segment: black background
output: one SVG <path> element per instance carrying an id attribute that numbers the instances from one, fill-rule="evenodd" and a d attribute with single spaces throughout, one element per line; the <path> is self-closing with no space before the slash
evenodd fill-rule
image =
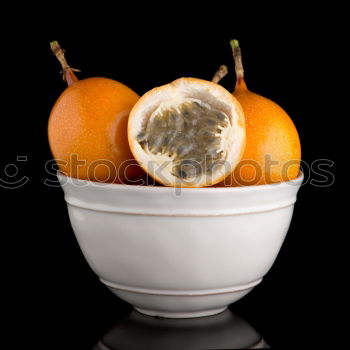
<path id="1" fill-rule="evenodd" d="M 327 170 L 336 173 L 337 113 L 333 101 L 337 63 L 334 55 L 339 48 L 339 29 L 330 26 L 326 14 L 317 20 L 309 14 L 305 18 L 297 17 L 287 22 L 282 15 L 257 22 L 248 20 L 245 24 L 237 24 L 233 15 L 231 20 L 221 20 L 221 26 L 206 18 L 195 22 L 185 16 L 179 20 L 154 18 L 140 22 L 136 20 L 120 22 L 120 16 L 109 26 L 98 25 L 90 17 L 83 27 L 70 23 L 66 32 L 49 23 L 33 34 L 23 29 L 20 37 L 6 40 L 7 49 L 4 56 L 3 72 L 8 78 L 4 86 L 8 94 L 3 95 L 4 110 L 1 143 L 2 155 L 1 177 L 6 178 L 4 171 L 6 164 L 16 163 L 16 155 L 28 156 L 28 161 L 19 164 L 19 175 L 28 176 L 29 182 L 20 189 L 1 189 L 2 200 L 5 205 L 3 232 L 3 274 L 6 296 L 3 300 L 11 311 L 6 319 L 6 333 L 14 344 L 23 340 L 28 344 L 34 342 L 38 348 L 90 349 L 107 330 L 131 311 L 131 307 L 111 294 L 98 280 L 85 261 L 71 229 L 61 189 L 47 187 L 43 183 L 46 177 L 45 164 L 51 158 L 46 131 L 48 117 L 53 104 L 65 87 L 59 73 L 60 67 L 49 48 L 50 40 L 58 40 L 66 52 L 66 56 L 71 66 L 82 70 L 78 77 L 103 76 L 123 82 L 141 95 L 153 87 L 164 84 L 183 76 L 210 79 L 220 64 L 227 64 L 231 72 L 221 83 L 232 92 L 234 85 L 233 65 L 229 39 L 236 38 L 240 40 L 248 88 L 279 103 L 292 118 L 299 132 L 302 144 L 303 160 L 309 165 L 317 159 L 329 159 L 335 164 Z M 244 298 L 231 306 L 232 310 L 251 324 L 272 347 L 305 345 L 333 341 L 331 328 L 337 323 L 333 298 L 337 283 L 334 253 L 337 244 L 335 183 L 327 187 L 318 187 L 307 184 L 300 190 L 291 227 L 277 260 L 263 282 Z M 312 175 L 316 180 L 323 181 L 316 175 Z M 267 30 L 266 22 L 273 24 Z"/>

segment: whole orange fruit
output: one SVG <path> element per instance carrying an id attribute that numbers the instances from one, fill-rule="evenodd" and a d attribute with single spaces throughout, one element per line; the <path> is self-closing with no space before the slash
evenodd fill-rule
<path id="1" fill-rule="evenodd" d="M 241 161 L 230 176 L 224 180 L 225 185 L 243 186 L 244 185 L 257 185 L 291 180 L 297 177 L 300 169 L 301 149 L 298 133 L 294 124 L 286 112 L 276 103 L 266 98 L 248 90 L 244 80 L 244 74 L 240 48 L 237 40 L 232 40 L 231 43 L 234 56 L 237 81 L 233 94 L 241 104 L 245 116 L 246 126 L 246 147 Z"/>
<path id="2" fill-rule="evenodd" d="M 63 92 L 55 104 L 51 112 L 48 125 L 48 137 L 51 150 L 61 172 L 71 177 L 96 181 L 121 183 L 139 176 L 142 172 L 133 157 L 128 145 L 127 132 L 128 117 L 132 108 L 139 98 L 137 94 L 126 86 L 116 81 L 105 78 L 89 78 L 77 81 L 72 69 L 64 61 L 62 65 L 66 80 L 69 85 Z M 63 52 L 55 41 L 51 46 L 62 63 Z"/>

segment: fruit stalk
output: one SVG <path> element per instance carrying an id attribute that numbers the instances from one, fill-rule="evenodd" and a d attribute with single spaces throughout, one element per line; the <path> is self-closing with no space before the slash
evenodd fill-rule
<path id="1" fill-rule="evenodd" d="M 241 49 L 239 45 L 239 41 L 235 39 L 234 39 L 230 41 L 231 49 L 232 47 L 233 56 L 235 64 L 236 82 L 236 86 L 235 90 L 244 90 L 246 89 L 246 85 L 244 81 L 244 71 L 242 61 Z"/>
<path id="2" fill-rule="evenodd" d="M 233 56 L 235 64 L 235 68 L 236 76 L 237 80 L 243 80 L 244 78 L 244 71 L 242 61 L 241 50 L 239 46 L 239 41 L 235 39 L 230 41 L 231 49 L 232 47 Z"/>
<path id="3" fill-rule="evenodd" d="M 214 75 L 211 82 L 218 83 L 227 75 L 228 71 L 227 66 L 225 65 L 221 65 L 217 71 Z"/>
<path id="4" fill-rule="evenodd" d="M 61 64 L 62 68 L 63 79 L 68 85 L 72 85 L 75 82 L 79 79 L 75 76 L 74 72 L 80 72 L 80 70 L 76 69 L 70 67 L 67 62 L 64 54 L 64 50 L 62 49 L 57 41 L 53 41 L 51 42 L 50 43 L 50 47 L 52 51 Z"/>

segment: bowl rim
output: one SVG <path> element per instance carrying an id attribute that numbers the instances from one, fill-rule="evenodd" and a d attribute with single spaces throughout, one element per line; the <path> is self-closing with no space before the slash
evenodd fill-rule
<path id="1" fill-rule="evenodd" d="M 122 189 L 128 189 L 132 191 L 134 190 L 138 192 L 162 192 L 173 191 L 177 189 L 188 193 L 195 192 L 207 193 L 214 192 L 232 192 L 236 193 L 254 191 L 258 190 L 267 191 L 278 188 L 284 188 L 287 186 L 292 186 L 301 187 L 305 175 L 300 170 L 298 177 L 288 181 L 276 182 L 277 183 L 258 185 L 252 185 L 236 187 L 215 187 L 215 185 L 210 187 L 195 188 L 183 187 L 161 186 L 140 185 L 108 183 L 79 179 L 68 176 L 57 170 L 57 176 L 61 184 L 61 186 L 68 182 L 73 185 L 76 184 L 80 187 L 84 188 L 89 187 L 103 188 L 108 190 L 115 191 Z"/>

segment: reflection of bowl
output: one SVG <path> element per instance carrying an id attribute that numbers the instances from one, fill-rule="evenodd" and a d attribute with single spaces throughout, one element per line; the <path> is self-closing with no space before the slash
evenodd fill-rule
<path id="1" fill-rule="evenodd" d="M 131 313 L 127 319 L 119 323 L 112 329 L 104 335 L 93 350 L 136 349 L 168 350 L 175 349 L 232 349 L 255 348 L 266 348 L 267 344 L 262 338 L 248 323 L 234 315 L 231 311 L 227 310 L 219 314 L 203 318 L 185 319 L 171 319 L 154 318 L 143 315 L 135 311 Z"/>
<path id="2" fill-rule="evenodd" d="M 229 304 L 241 298 L 257 285 L 273 264 L 285 237 L 291 220 L 296 195 L 302 181 L 302 175 L 292 181 L 270 185 L 229 188 L 186 188 L 178 189 L 166 187 L 139 186 L 98 183 L 74 179 L 58 174 L 59 179 L 64 190 L 72 226 L 82 250 L 89 264 L 104 284 L 117 295 L 131 304 L 138 310 L 149 315 L 168 317 L 196 317 L 214 314 L 224 310 Z"/>

